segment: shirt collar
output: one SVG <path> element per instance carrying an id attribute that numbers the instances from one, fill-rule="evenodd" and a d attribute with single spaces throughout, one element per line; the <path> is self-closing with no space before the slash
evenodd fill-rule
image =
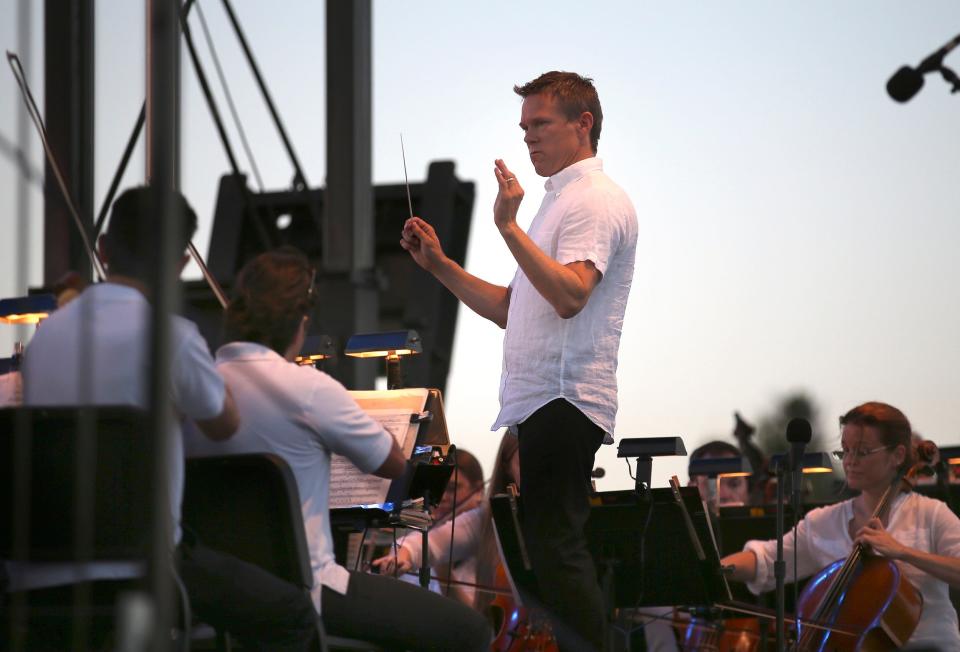
<path id="1" fill-rule="evenodd" d="M 544 185 L 546 191 L 560 193 L 566 185 L 581 178 L 590 172 L 602 170 L 602 160 L 596 157 L 590 157 L 577 162 L 567 167 L 548 178 Z"/>
<path id="2" fill-rule="evenodd" d="M 286 362 L 285 359 L 273 350 L 266 346 L 258 343 L 242 341 L 238 341 L 228 343 L 220 347 L 216 353 L 216 362 L 264 360 Z"/>
<path id="3" fill-rule="evenodd" d="M 135 300 L 146 302 L 146 299 L 140 291 L 127 285 L 106 281 L 89 286 L 83 293 L 89 292 L 95 297 L 108 299 Z"/>

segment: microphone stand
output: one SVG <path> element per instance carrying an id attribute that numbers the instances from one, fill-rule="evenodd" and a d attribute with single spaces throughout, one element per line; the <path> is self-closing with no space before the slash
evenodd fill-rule
<path id="1" fill-rule="evenodd" d="M 776 559 L 774 563 L 774 573 L 776 584 L 776 652 L 786 652 L 785 629 L 785 583 L 784 536 L 784 492 L 783 485 L 785 477 L 782 458 L 772 471 L 777 480 L 776 501 L 776 530 L 777 550 Z"/>
<path id="2" fill-rule="evenodd" d="M 798 592 L 799 584 L 797 580 L 797 551 L 796 530 L 800 515 L 803 463 L 805 444 L 793 442 L 791 446 L 791 482 L 791 490 L 794 534 L 793 561 L 793 569 L 794 575 L 793 588 L 794 610 L 798 610 Z M 798 612 L 793 622 L 795 647 L 800 638 L 801 624 L 799 613 Z"/>

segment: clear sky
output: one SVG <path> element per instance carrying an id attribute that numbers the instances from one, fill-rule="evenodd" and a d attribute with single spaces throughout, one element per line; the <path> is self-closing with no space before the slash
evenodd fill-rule
<path id="1" fill-rule="evenodd" d="M 573 70 L 595 78 L 605 115 L 599 153 L 610 176 L 624 187 L 636 205 L 640 228 L 636 274 L 621 345 L 618 437 L 680 434 L 689 447 L 732 430 L 734 409 L 755 421 L 783 394 L 803 388 L 820 403 L 827 439 L 836 441 L 835 416 L 862 400 L 884 400 L 904 409 L 917 429 L 940 443 L 960 443 L 955 407 L 960 386 L 960 255 L 960 218 L 954 182 L 960 167 L 960 100 L 935 76 L 907 106 L 888 99 L 883 84 L 900 65 L 914 64 L 960 32 L 960 6 L 952 2 L 602 2 L 388 2 L 374 2 L 374 181 L 402 181 L 398 133 L 404 133 L 411 179 L 422 179 L 431 160 L 455 159 L 459 176 L 478 184 L 467 270 L 494 282 L 508 283 L 516 267 L 492 224 L 493 159 L 504 157 L 528 192 L 519 220 L 527 225 L 540 202 L 542 183 L 528 161 L 518 125 L 520 102 L 510 88 L 550 69 Z M 313 186 L 323 184 L 325 174 L 324 19 L 322 3 L 233 1 Z M 143 3 L 127 0 L 97 2 L 97 196 L 102 198 L 143 99 Z M 463 310 L 446 401 L 452 439 L 478 453 L 488 470 L 498 438 L 488 430 L 496 414 L 502 334 L 495 326 Z M 201 0 L 267 187 L 284 188 L 293 176 L 218 2 Z M 183 189 L 202 219 L 197 247 L 206 252 L 218 178 L 228 167 L 189 67 L 184 65 Z M 23 294 L 16 284 L 16 169 L 0 152 L 0 297 Z M 7 68 L 0 72 L 0 136 L 14 141 L 19 100 Z M 0 47 L 17 50 L 16 1 L 0 0 Z M 33 191 L 31 282 L 40 282 L 40 194 Z M 597 462 L 608 470 L 601 489 L 626 485 L 626 469 L 607 446 Z M 38 34 L 34 39 L 31 79 L 42 100 L 42 52 Z M 686 466 L 679 461 L 655 463 L 655 485 Z M 127 179 L 130 184 L 143 179 L 142 147 Z M 8 355 L 12 334 L 1 333 L 0 354 Z M 34 1 L 34 28 L 41 26 L 42 3 Z M 33 141 L 31 160 L 40 165 L 39 146 Z M 946 61 L 960 66 L 959 53 Z"/>

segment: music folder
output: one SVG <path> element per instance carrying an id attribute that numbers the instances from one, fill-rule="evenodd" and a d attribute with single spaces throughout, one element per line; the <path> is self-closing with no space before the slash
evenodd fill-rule
<path id="1" fill-rule="evenodd" d="M 350 521 L 357 521 L 357 527 L 373 525 L 386 525 L 393 513 L 398 513 L 406 501 L 429 496 L 431 503 L 439 501 L 452 474 L 453 466 L 446 464 L 437 465 L 424 463 L 411 464 L 405 476 L 392 480 L 378 477 L 362 472 L 343 456 L 333 455 L 331 462 L 331 471 L 329 504 L 332 518 L 340 524 Z M 438 389 L 417 388 L 395 390 L 351 391 L 351 395 L 363 409 L 393 436 L 406 459 L 415 458 L 418 450 L 439 447 L 445 457 L 450 447 L 441 393 Z"/>

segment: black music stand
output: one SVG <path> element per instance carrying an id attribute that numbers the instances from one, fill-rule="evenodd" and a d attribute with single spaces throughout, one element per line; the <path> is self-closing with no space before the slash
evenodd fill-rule
<path id="1" fill-rule="evenodd" d="M 638 494 L 645 493 L 651 486 L 652 458 L 662 456 L 685 456 L 687 453 L 681 437 L 675 436 L 667 437 L 653 437 L 621 439 L 618 447 L 617 458 L 636 458 L 635 489 Z"/>
<path id="2" fill-rule="evenodd" d="M 590 517 L 585 528 L 585 534 L 610 606 L 624 608 L 673 605 L 706 606 L 731 600 L 730 590 L 721 572 L 720 559 L 707 510 L 696 487 L 680 487 L 679 495 L 692 523 L 692 533 L 671 488 L 650 489 L 642 498 L 633 491 L 602 492 L 594 495 Z M 698 555 L 698 546 L 704 557 Z"/>

